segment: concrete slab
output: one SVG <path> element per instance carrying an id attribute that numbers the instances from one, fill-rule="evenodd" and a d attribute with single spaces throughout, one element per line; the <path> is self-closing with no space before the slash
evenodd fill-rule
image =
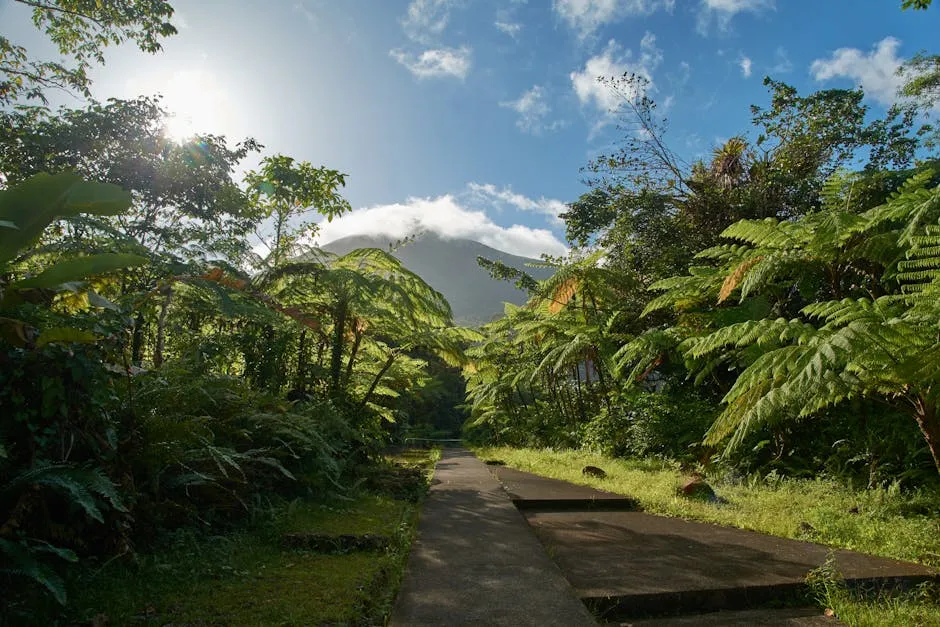
<path id="1" fill-rule="evenodd" d="M 835 627 L 842 624 L 837 618 L 825 616 L 818 608 L 785 608 L 781 609 L 764 609 L 737 611 L 723 611 L 685 616 L 635 620 L 617 624 L 621 627 L 693 627 L 704 626 L 739 627 Z"/>
<path id="2" fill-rule="evenodd" d="M 805 590 L 804 581 L 807 572 L 824 564 L 831 551 L 836 567 L 849 582 L 915 583 L 938 576 L 936 571 L 923 566 L 732 528 L 634 512 L 599 512 L 526 512 L 527 519 L 578 595 L 598 615 L 633 615 L 663 612 L 673 613 L 751 607 L 765 603 L 796 598 Z"/>
<path id="3" fill-rule="evenodd" d="M 576 510 L 604 510 L 627 511 L 639 509 L 637 502 L 633 499 L 621 495 L 534 474 L 502 466 L 489 466 L 490 471 L 501 483 L 515 505 L 523 510 L 548 510 L 553 511 Z"/>
<path id="4" fill-rule="evenodd" d="M 416 540 L 411 553 L 400 592 L 391 616 L 390 625 L 592 625 L 596 623 L 544 550 L 519 512 L 484 464 L 465 449 L 445 450 L 437 465 L 429 496 L 423 507 Z"/>

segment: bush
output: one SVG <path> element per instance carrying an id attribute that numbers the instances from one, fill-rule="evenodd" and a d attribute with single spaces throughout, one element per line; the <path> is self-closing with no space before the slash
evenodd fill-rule
<path id="1" fill-rule="evenodd" d="M 213 375 L 194 377 L 184 365 L 171 365 L 158 372 L 140 377 L 133 409 L 139 424 L 139 442 L 134 463 L 140 506 L 147 510 L 145 518 L 155 527 L 173 527 L 197 521 L 212 523 L 238 517 L 254 495 L 294 495 L 301 490 L 321 492 L 334 490 L 354 446 L 353 430 L 343 415 L 328 400 L 286 401 L 275 394 L 251 389 L 241 378 Z"/>
<path id="2" fill-rule="evenodd" d="M 676 393 L 657 393 L 629 390 L 616 397 L 609 408 L 603 407 L 596 417 L 582 427 L 580 437 L 584 448 L 609 456 L 619 457 L 638 456 L 654 456 L 677 459 L 698 459 L 701 451 L 700 446 L 705 433 L 717 414 L 717 408 L 715 404 L 695 396 Z"/>

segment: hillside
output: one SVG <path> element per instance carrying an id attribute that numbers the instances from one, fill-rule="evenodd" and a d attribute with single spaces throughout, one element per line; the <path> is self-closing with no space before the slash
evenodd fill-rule
<path id="1" fill-rule="evenodd" d="M 539 261 L 534 259 L 509 254 L 477 242 L 465 239 L 444 239 L 429 233 L 401 247 L 394 253 L 408 269 L 418 274 L 429 284 L 444 295 L 451 304 L 456 322 L 463 324 L 478 324 L 490 321 L 504 311 L 503 303 L 523 304 L 527 298 L 526 293 L 507 282 L 494 280 L 475 262 L 478 256 L 501 261 L 510 266 L 524 270 L 536 278 L 543 279 L 551 275 L 550 269 L 528 268 L 524 264 Z M 387 248 L 391 240 L 387 237 L 361 235 L 342 238 L 321 246 L 325 250 L 337 254 L 344 254 L 354 249 L 368 247 Z"/>

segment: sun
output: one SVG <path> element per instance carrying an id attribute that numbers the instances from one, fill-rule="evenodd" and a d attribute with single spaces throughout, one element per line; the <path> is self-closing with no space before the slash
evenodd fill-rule
<path id="1" fill-rule="evenodd" d="M 232 118 L 230 100 L 211 74 L 202 70 L 175 71 L 157 89 L 163 97 L 162 104 L 167 112 L 165 126 L 168 136 L 175 141 L 182 143 L 199 133 L 225 134 L 229 129 Z"/>

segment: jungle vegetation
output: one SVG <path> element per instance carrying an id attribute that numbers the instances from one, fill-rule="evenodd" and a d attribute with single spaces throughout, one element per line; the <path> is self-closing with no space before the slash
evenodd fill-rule
<path id="1" fill-rule="evenodd" d="M 482 263 L 496 276 L 530 290 L 532 300 L 479 330 L 455 327 L 447 300 L 385 250 L 363 249 L 335 256 L 308 245 L 317 222 L 346 214 L 345 173 L 267 150 L 256 141 L 205 134 L 174 142 L 159 98 L 94 101 L 88 71 L 112 44 L 129 43 L 154 54 L 174 31 L 172 6 L 162 1 L 15 0 L 31 6 L 35 24 L 71 63 L 41 61 L 0 35 L 0 582 L 5 592 L 2 620 L 12 620 L 47 602 L 67 606 L 72 572 L 134 559 L 179 530 L 225 531 L 236 528 L 278 502 L 346 493 L 376 476 L 381 449 L 411 425 L 431 431 L 444 406 L 448 425 L 466 400 L 465 437 L 485 444 L 587 449 L 618 457 L 658 458 L 732 476 L 826 477 L 864 487 L 936 488 L 940 466 L 940 162 L 937 158 L 938 57 L 920 54 L 902 68 L 906 82 L 900 104 L 876 118 L 857 88 L 804 93 L 768 77 L 769 102 L 751 108 L 753 124 L 700 161 L 686 164 L 667 143 L 666 123 L 637 76 L 602 78 L 621 98 L 624 135 L 617 149 L 590 162 L 582 173 L 588 190 L 563 214 L 572 254 L 543 263 L 554 274 L 544 282 L 496 262 Z M 88 98 L 83 107 L 50 109 L 44 100 L 49 89 L 69 89 Z M 235 174 L 248 157 L 260 164 L 242 178 Z M 925 9 L 930 0 L 904 0 L 904 8 Z"/>

